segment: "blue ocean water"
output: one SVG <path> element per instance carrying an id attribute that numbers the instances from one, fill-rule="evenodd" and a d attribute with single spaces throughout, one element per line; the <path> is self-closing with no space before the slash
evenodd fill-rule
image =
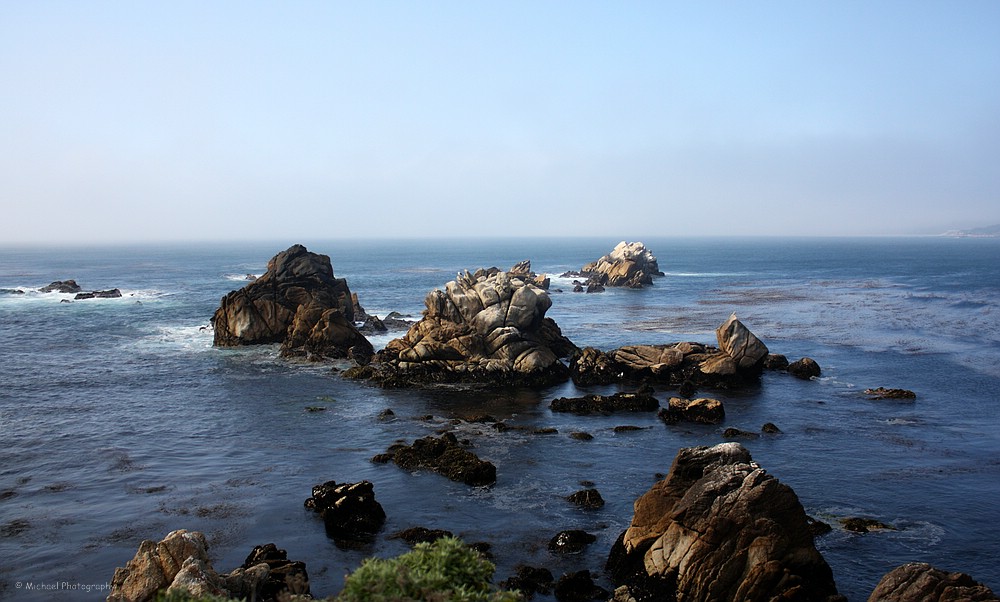
<path id="1" fill-rule="evenodd" d="M 1000 418 L 1000 240 L 967 238 L 721 239 L 645 239 L 666 275 L 648 289 L 574 295 L 569 279 L 552 278 L 550 315 L 576 344 L 607 349 L 630 343 L 714 342 L 714 328 L 734 312 L 775 352 L 818 360 L 823 377 L 808 382 L 769 372 L 753 390 L 714 394 L 727 405 L 723 426 L 664 426 L 654 415 L 574 416 L 549 412 L 551 398 L 579 393 L 571 383 L 540 390 L 385 390 L 337 377 L 328 365 L 283 361 L 275 348 L 213 349 L 209 320 L 224 293 L 244 285 L 246 273 L 261 274 L 270 256 L 296 242 L 331 256 L 337 277 L 344 277 L 370 314 L 397 311 L 419 317 L 427 291 L 441 287 L 459 271 L 531 260 L 535 271 L 558 275 L 609 252 L 617 239 L 395 241 L 289 241 L 277 243 L 89 248 L 0 248 L 0 289 L 25 290 L 0 296 L 0 599 L 103 599 L 102 587 L 145 539 L 158 540 L 175 528 L 205 531 L 216 569 L 230 571 L 258 544 L 273 542 L 307 564 L 314 594 L 333 595 L 364 556 L 395 556 L 407 547 L 386 535 L 415 525 L 448 529 L 468 540 L 492 542 L 500 581 L 522 562 L 561 572 L 588 568 L 599 574 L 611 544 L 630 521 L 633 501 L 666 472 L 679 447 L 720 443 L 725 426 L 757 431 L 765 421 L 777 424 L 784 434 L 742 442 L 760 465 L 795 490 L 809 514 L 835 524 L 839 517 L 864 515 L 898 527 L 861 535 L 838 529 L 816 540 L 843 594 L 864 601 L 882 574 L 907 561 L 926 561 L 942 569 L 964 571 L 1000 591 Z M 476 490 L 434 475 L 369 462 L 392 443 L 435 433 L 458 417 L 486 412 L 514 426 L 556 427 L 558 434 L 544 436 L 462 423 L 456 428 L 499 468 L 495 487 Z M 367 550 L 340 550 L 326 537 L 321 521 L 302 506 L 313 485 L 370 479 L 389 519 L 382 536 Z M 599 538 L 580 556 L 559 559 L 545 550 L 549 537 L 567 528 L 583 528 Z M 39 286 L 71 277 L 87 290 L 119 287 L 124 297 L 60 303 L 72 295 L 36 293 Z M 593 481 L 608 504 L 601 511 L 581 512 L 564 500 L 584 481 Z M 879 385 L 916 391 L 914 402 L 868 400 L 862 391 Z M 568 438 L 577 429 L 595 435 L 590 442 Z M 376 417 L 388 407 L 398 416 L 388 423 Z M 644 428 L 622 434 L 612 428 L 625 424 Z M 377 348 L 401 333 L 372 339 Z"/>

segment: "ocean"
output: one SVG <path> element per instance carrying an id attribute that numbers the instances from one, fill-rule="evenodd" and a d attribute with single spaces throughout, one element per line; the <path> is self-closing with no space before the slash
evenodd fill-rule
<path id="1" fill-rule="evenodd" d="M 255 545 L 272 542 L 306 564 L 314 595 L 332 595 L 366 556 L 395 556 L 409 548 L 390 534 L 415 525 L 450 530 L 467 541 L 491 543 L 499 582 L 519 563 L 548 567 L 556 575 L 585 568 L 600 576 L 610 546 L 631 519 L 633 502 L 667 471 L 679 447 L 721 443 L 726 426 L 753 431 L 772 421 L 783 434 L 741 441 L 764 469 L 794 489 L 809 514 L 836 527 L 816 540 L 842 594 L 864 601 L 882 575 L 906 561 L 925 561 L 947 571 L 963 571 L 1000 592 L 1000 251 L 1000 238 L 645 238 L 666 275 L 645 289 L 573 294 L 570 280 L 555 277 L 609 252 L 618 239 L 296 241 L 162 246 L 0 248 L 0 598 L 14 600 L 102 600 L 115 569 L 130 560 L 142 539 L 160 540 L 174 528 L 204 531 L 215 568 L 226 572 L 240 565 Z M 511 266 L 524 259 L 552 277 L 550 316 L 575 344 L 606 349 L 637 343 L 715 342 L 714 329 L 733 312 L 776 353 L 816 359 L 824 373 L 811 382 L 768 371 L 757 386 L 741 391 L 701 391 L 725 402 L 724 425 L 665 425 L 653 414 L 577 416 L 549 411 L 554 397 L 619 390 L 617 386 L 579 390 L 570 383 L 542 389 L 386 389 L 343 379 L 326 364 L 281 359 L 275 346 L 214 349 L 209 321 L 222 296 L 263 272 L 270 257 L 294 243 L 331 256 L 336 276 L 345 278 L 369 314 L 397 312 L 419 318 L 425 295 L 467 269 Z M 496 486 L 475 489 L 429 472 L 411 472 L 369 460 L 398 440 L 408 441 L 452 427 L 498 468 Z M 370 480 L 389 519 L 379 538 L 367 549 L 343 550 L 326 536 L 321 519 L 302 505 L 316 483 Z M 556 557 L 545 546 L 558 530 L 584 528 L 598 538 L 579 556 Z M 86 290 L 121 289 L 123 297 L 62 303 L 73 295 L 36 292 L 44 284 L 73 278 Z M 591 481 L 607 502 L 599 511 L 580 511 L 564 498 Z M 484 412 L 512 426 L 557 428 L 548 436 L 451 420 Z M 874 518 L 896 529 L 859 534 L 837 527 L 840 517 Z M 879 386 L 905 388 L 917 393 L 915 401 L 870 400 L 863 390 Z M 575 430 L 594 435 L 588 442 L 568 437 Z M 399 332 L 371 339 L 379 349 Z M 395 420 L 378 420 L 384 409 L 393 409 Z M 657 390 L 662 406 L 675 391 Z M 618 425 L 642 427 L 617 433 Z"/>

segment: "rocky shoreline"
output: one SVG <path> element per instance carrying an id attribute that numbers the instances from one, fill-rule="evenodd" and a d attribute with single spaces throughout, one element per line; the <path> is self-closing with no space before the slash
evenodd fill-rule
<path id="1" fill-rule="evenodd" d="M 273 257 L 264 276 L 225 296 L 212 319 L 217 346 L 281 343 L 282 356 L 314 360 L 347 358 L 355 363 L 343 376 L 387 387 L 420 387 L 441 383 L 534 387 L 571 380 L 579 388 L 616 383 L 632 392 L 553 399 L 549 409 L 578 415 L 655 412 L 667 429 L 686 422 L 721 425 L 726 419 L 722 401 L 698 393 L 758 386 L 766 369 L 808 380 L 822 375 L 820 365 L 809 357 L 792 362 L 773 352 L 733 314 L 716 329 L 716 345 L 692 342 L 624 346 L 610 351 L 575 345 L 545 313 L 552 305 L 546 276 L 532 273 L 528 261 L 504 271 L 494 268 L 462 272 L 442 289 L 429 292 L 420 321 L 394 325 L 408 330 L 376 354 L 363 331 L 383 332 L 365 313 L 344 279 L 335 278 L 329 258 L 296 245 Z M 505 590 L 518 589 L 524 597 L 553 594 L 558 601 L 746 600 L 841 601 L 832 573 L 814 541 L 833 528 L 807 515 L 793 490 L 758 465 L 740 443 L 680 448 L 667 474 L 635 501 L 630 525 L 607 552 L 603 568 L 581 566 L 556 578 L 548 568 L 523 565 L 498 583 Z M 144 541 L 132 561 L 116 571 L 108 600 L 150 600 L 160 591 L 264 600 L 312 597 L 305 562 L 291 560 L 273 543 L 255 547 L 243 565 L 224 575 L 212 569 L 203 534 L 179 530 L 159 542 Z M 429 471 L 471 487 L 491 487 L 497 480 L 497 466 L 475 454 L 475 442 L 446 430 L 438 435 L 396 444 L 372 457 L 374 463 L 394 463 L 400 470 Z M 317 513 L 329 537 L 342 547 L 380 537 L 386 517 L 376 498 L 378 484 L 325 482 L 315 486 L 305 505 Z M 926 564 L 908 563 L 883 576 L 868 601 L 998 600 L 991 590 L 966 574 L 945 572 Z M 608 255 L 580 270 L 590 286 L 649 286 L 661 273 L 655 257 L 640 243 L 623 242 Z M 539 535 L 539 544 L 555 555 L 572 557 L 597 539 L 586 531 L 571 530 Z M 589 512 L 605 505 L 600 493 L 591 486 L 567 496 L 566 502 Z M 767 422 L 758 433 L 730 427 L 721 433 L 726 440 L 782 435 L 779 427 Z M 892 527 L 861 517 L 842 517 L 839 527 L 859 532 Z M 427 542 L 452 535 L 447 530 L 413 526 L 405 540 Z M 865 390 L 870 399 L 913 400 L 915 392 L 880 387 Z M 511 427 L 486 415 L 467 420 L 501 432 Z M 656 390 L 677 391 L 661 403 Z M 575 431 L 569 436 L 585 440 L 589 434 Z M 477 544 L 476 549 L 488 556 L 489 545 Z M 615 591 L 599 586 L 607 578 Z"/>

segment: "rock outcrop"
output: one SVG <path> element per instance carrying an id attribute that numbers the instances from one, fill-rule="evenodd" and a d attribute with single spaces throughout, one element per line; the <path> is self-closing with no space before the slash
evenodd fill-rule
<path id="1" fill-rule="evenodd" d="M 243 288 L 229 293 L 222 300 L 212 319 L 215 346 L 233 346 L 280 343 L 283 355 L 309 355 L 317 357 L 340 358 L 351 357 L 361 364 L 369 363 L 374 351 L 372 346 L 354 325 L 354 309 L 351 292 L 345 279 L 335 278 L 329 256 L 309 252 L 303 245 L 295 245 L 271 258 L 264 274 Z"/>
<path id="2" fill-rule="evenodd" d="M 694 386 L 706 386 L 726 388 L 758 380 L 769 355 L 766 345 L 738 320 L 734 314 L 716 329 L 718 348 L 689 341 L 664 345 L 631 345 L 605 352 L 592 348 L 584 348 L 571 358 L 569 367 L 572 379 L 580 386 L 588 386 L 632 381 L 658 383 L 678 386 L 688 383 Z"/>
<path id="3" fill-rule="evenodd" d="M 377 369 L 369 376 L 388 387 L 437 382 L 464 382 L 535 385 L 564 381 L 568 375 L 565 365 L 559 360 L 576 350 L 576 346 L 563 336 L 556 323 L 545 315 L 552 302 L 545 290 L 513 274 L 490 269 L 470 274 L 467 270 L 445 286 L 444 290 L 435 289 L 427 295 L 422 319 L 408 330 L 405 336 L 389 342 L 379 354 Z"/>
<path id="4" fill-rule="evenodd" d="M 815 548 L 805 512 L 794 492 L 754 463 L 748 451 L 736 442 L 713 446 L 680 449 L 667 476 L 637 500 L 631 524 L 613 546 L 607 566 L 616 585 L 628 585 L 637 600 L 746 601 L 844 601 L 837 591 L 830 568 Z"/>
<path id="5" fill-rule="evenodd" d="M 588 285 L 639 288 L 645 285 L 653 284 L 652 276 L 661 276 L 665 275 L 659 269 L 656 257 L 640 242 L 629 243 L 622 241 L 608 254 L 593 262 L 584 265 L 580 272 L 567 274 L 572 276 L 579 275 L 587 278 Z"/>
<path id="6" fill-rule="evenodd" d="M 496 483 L 496 466 L 490 462 L 483 460 L 461 446 L 453 433 L 446 433 L 440 437 L 427 436 L 414 441 L 412 445 L 398 444 L 390 446 L 386 453 L 375 456 L 372 460 L 377 463 L 386 463 L 391 461 L 406 470 L 429 469 L 445 476 L 454 481 L 465 483 L 472 486 L 487 486 Z"/>
<path id="7" fill-rule="evenodd" d="M 197 531 L 175 530 L 158 543 L 147 539 L 141 543 L 135 556 L 123 567 L 117 569 L 112 579 L 108 602 L 143 602 L 154 600 L 158 594 L 186 594 L 194 598 L 209 596 L 270 601 L 287 593 L 309 594 L 307 579 L 287 580 L 277 564 L 273 570 L 270 558 L 257 558 L 258 546 L 243 565 L 227 574 L 219 574 L 214 570 L 208 556 L 208 545 L 204 535 Z M 305 575 L 305 563 L 292 562 L 297 574 Z M 284 550 L 278 550 L 283 558 Z M 268 543 L 269 549 L 276 547 Z"/>
<path id="8" fill-rule="evenodd" d="M 977 602 L 996 601 L 1000 600 L 989 587 L 976 581 L 969 575 L 956 572 L 950 573 L 937 569 L 926 563 L 908 563 L 889 572 L 880 581 L 868 599 L 868 602 L 957 602 L 962 601 Z"/>
<path id="9" fill-rule="evenodd" d="M 59 281 L 55 281 L 39 289 L 39 292 L 46 293 L 54 292 L 63 293 L 78 293 L 82 291 L 82 288 L 78 285 L 76 281 L 71 279 L 72 280 Z"/>
<path id="10" fill-rule="evenodd" d="M 657 416 L 666 423 L 672 425 L 681 422 L 691 422 L 705 424 L 720 424 L 725 418 L 725 412 L 723 403 L 717 399 L 707 398 L 686 399 L 686 398 L 673 397 L 669 399 L 667 408 L 661 409 Z"/>
<path id="11" fill-rule="evenodd" d="M 316 511 L 324 521 L 327 534 L 340 547 L 350 548 L 372 541 L 385 522 L 386 516 L 383 508 L 375 499 L 373 484 L 369 481 L 339 484 L 334 481 L 328 481 L 312 488 L 312 496 L 305 501 L 305 507 Z"/>
<path id="12" fill-rule="evenodd" d="M 625 393 L 621 392 L 606 396 L 597 394 L 592 394 L 581 397 L 569 398 L 557 398 L 550 403 L 550 409 L 554 412 L 568 412 L 582 415 L 593 414 L 609 414 L 619 412 L 638 412 L 655 411 L 659 409 L 659 401 L 645 390 L 641 390 L 634 393 Z"/>
<path id="13" fill-rule="evenodd" d="M 817 362 L 811 358 L 805 357 L 789 364 L 786 368 L 787 372 L 798 378 L 805 380 L 809 380 L 813 378 L 821 376 L 821 369 Z"/>

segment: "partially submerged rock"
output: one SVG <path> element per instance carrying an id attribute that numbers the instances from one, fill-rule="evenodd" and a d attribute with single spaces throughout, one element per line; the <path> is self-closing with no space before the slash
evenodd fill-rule
<path id="1" fill-rule="evenodd" d="M 264 274 L 243 288 L 229 293 L 222 300 L 212 319 L 215 346 L 234 346 L 281 343 L 283 355 L 309 354 L 318 357 L 341 358 L 350 357 L 365 365 L 374 353 L 372 346 L 354 325 L 354 309 L 351 292 L 344 278 L 335 278 L 329 256 L 309 252 L 303 245 L 294 245 L 270 259 Z"/>
<path id="2" fill-rule="evenodd" d="M 387 462 L 391 460 L 401 468 L 409 470 L 422 469 L 429 469 L 445 476 L 454 481 L 462 482 L 472 486 L 486 486 L 496 483 L 496 467 L 491 462 L 482 460 L 459 444 L 457 438 L 451 433 L 446 433 L 440 437 L 427 436 L 414 441 L 412 445 L 398 444 L 391 446 L 385 454 L 381 454 L 372 459 L 376 462 Z"/>
<path id="3" fill-rule="evenodd" d="M 597 260 L 584 265 L 580 272 L 563 274 L 566 276 L 581 276 L 587 278 L 588 287 L 605 286 L 638 288 L 653 284 L 652 277 L 665 275 L 659 269 L 656 257 L 640 242 L 629 243 L 622 241 L 608 254 Z M 593 288 L 588 288 L 588 292 L 592 292 Z"/>
<path id="4" fill-rule="evenodd" d="M 605 352 L 588 347 L 574 354 L 569 365 L 571 377 L 577 385 L 586 386 L 624 382 L 643 382 L 662 383 L 674 386 L 704 386 L 727 388 L 759 380 L 769 354 L 766 345 L 738 320 L 734 314 L 715 330 L 719 346 L 715 347 L 692 342 L 682 342 L 664 345 L 631 345 Z"/>
<path id="5" fill-rule="evenodd" d="M 869 396 L 873 400 L 891 399 L 900 400 L 912 400 L 916 398 L 916 394 L 912 391 L 898 388 L 891 388 L 880 387 L 876 388 L 869 388 L 864 391 L 865 395 Z"/>
<path id="6" fill-rule="evenodd" d="M 86 292 L 79 292 L 74 296 L 74 300 L 82 300 L 98 298 L 121 298 L 122 296 L 121 289 L 115 288 L 113 289 L 92 291 Z"/>
<path id="7" fill-rule="evenodd" d="M 661 410 L 657 416 L 667 424 L 676 424 L 680 422 L 691 422 L 705 424 L 720 424 L 725 418 L 725 412 L 723 403 L 717 399 L 709 398 L 703 398 L 689 399 L 677 397 L 671 397 L 668 403 L 668 407 Z"/>
<path id="8" fill-rule="evenodd" d="M 628 585 L 638 600 L 668 599 L 736 601 L 795 600 L 807 601 L 844 600 L 837 592 L 830 568 L 814 546 L 805 511 L 794 492 L 754 463 L 748 451 L 737 443 L 725 443 L 711 447 L 684 448 L 679 451 L 667 476 L 636 501 L 632 523 L 613 546 L 607 566 L 616 585 Z"/>
<path id="9" fill-rule="evenodd" d="M 821 369 L 816 361 L 808 357 L 804 357 L 790 364 L 786 368 L 787 372 L 800 379 L 807 380 L 821 376 Z"/>
<path id="10" fill-rule="evenodd" d="M 609 396 L 593 394 L 572 398 L 557 398 L 550 403 L 550 409 L 554 412 L 566 412 L 583 415 L 590 414 L 608 414 L 620 412 L 641 412 L 656 411 L 659 407 L 659 401 L 650 394 L 644 391 L 639 391 L 634 393 L 624 393 L 620 392 Z"/>
<path id="11" fill-rule="evenodd" d="M 389 342 L 379 354 L 377 368 L 370 376 L 382 384 L 393 386 L 440 382 L 460 382 L 533 385 L 560 382 L 567 378 L 566 366 L 558 359 L 575 351 L 576 347 L 562 335 L 556 323 L 544 315 L 552 303 L 546 291 L 518 275 L 499 271 L 481 270 L 473 274 L 466 271 L 441 289 L 432 290 L 426 297 L 423 318 L 409 329 L 405 336 Z"/>
<path id="12" fill-rule="evenodd" d="M 82 288 L 78 285 L 76 281 L 71 279 L 72 280 L 59 281 L 55 281 L 39 289 L 39 292 L 46 293 L 54 292 L 63 293 L 77 293 L 82 291 Z"/>
<path id="13" fill-rule="evenodd" d="M 968 574 L 956 572 L 950 573 L 934 568 L 930 564 L 914 562 L 902 565 L 886 574 L 880 581 L 868 599 L 868 602 L 983 602 L 1000 600 L 989 587 L 976 581 Z"/>
<path id="14" fill-rule="evenodd" d="M 548 545 L 549 551 L 559 554 L 577 554 L 581 552 L 590 544 L 596 541 L 596 536 L 579 529 L 571 529 L 560 532 L 551 539 Z"/>
<path id="15" fill-rule="evenodd" d="M 319 513 L 325 524 L 327 534 L 341 547 L 351 547 L 372 541 L 385 522 L 386 516 L 382 506 L 376 501 L 372 482 L 366 482 L 337 484 L 334 480 L 312 487 L 312 496 L 305 501 L 305 506 Z"/>

